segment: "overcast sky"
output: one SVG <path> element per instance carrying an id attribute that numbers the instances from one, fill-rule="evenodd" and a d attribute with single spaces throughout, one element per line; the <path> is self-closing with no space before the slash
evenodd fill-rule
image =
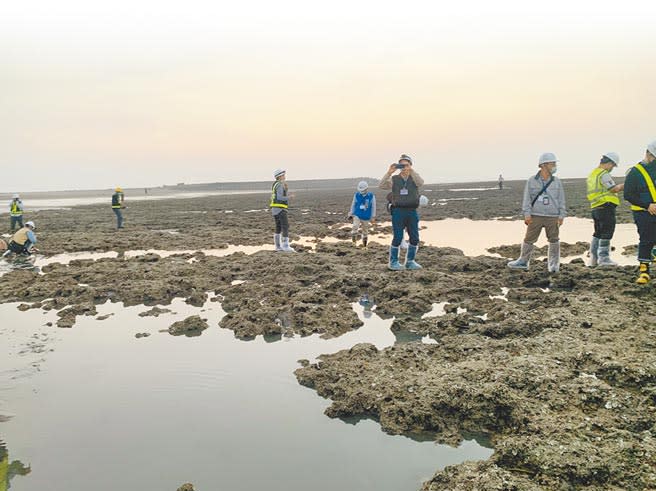
<path id="1" fill-rule="evenodd" d="M 539 153 L 552 150 L 561 159 L 559 173 L 567 177 L 585 176 L 605 151 L 619 151 L 623 161 L 618 172 L 642 158 L 648 141 L 656 139 L 656 1 L 493 1 L 427 2 L 342 1 L 318 2 L 280 0 L 275 2 L 167 1 L 24 0 L 0 5 L 0 192 L 144 186 L 170 183 L 270 179 L 275 168 L 287 167 L 289 179 L 367 176 L 380 177 L 401 152 L 413 155 L 416 168 L 427 181 L 490 180 L 503 173 L 506 178 L 525 178 L 536 170 Z"/>

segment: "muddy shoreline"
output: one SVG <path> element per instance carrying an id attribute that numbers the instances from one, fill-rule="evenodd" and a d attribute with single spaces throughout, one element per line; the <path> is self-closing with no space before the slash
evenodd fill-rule
<path id="1" fill-rule="evenodd" d="M 468 257 L 454 248 L 422 247 L 419 254 L 422 271 L 397 273 L 386 271 L 387 247 L 374 243 L 366 250 L 347 243 L 318 243 L 313 251 L 301 246 L 297 255 L 265 251 L 217 257 L 194 253 L 161 257 L 154 254 L 132 257 L 119 254 L 123 251 L 146 249 L 175 250 L 220 249 L 232 245 L 260 245 L 271 241 L 272 221 L 262 195 L 226 196 L 129 203 L 126 212 L 126 229 L 115 232 L 109 207 L 89 206 L 38 212 L 29 217 L 38 223 L 41 249 L 46 254 L 82 251 L 118 251 L 119 257 L 47 265 L 42 273 L 21 269 L 2 276 L 0 302 L 22 302 L 21 309 L 57 310 L 59 328 L 73 328 L 77 316 L 96 316 L 96 305 L 109 301 L 130 305 L 167 306 L 175 297 L 199 307 L 211 296 L 228 313 L 219 324 L 239 337 L 305 335 L 339 336 L 363 325 L 350 306 L 366 295 L 380 317 L 394 317 L 393 331 L 431 337 L 435 344 L 408 342 L 380 350 L 367 344 L 322 357 L 318 363 L 304 362 L 296 372 L 298 380 L 332 402 L 326 413 L 330 417 L 367 417 L 377 419 L 384 431 L 395 434 L 429 434 L 437 441 L 455 445 L 468 433 L 487 435 L 496 451 L 489 461 L 452 466 L 436 474 L 422 489 L 656 489 L 656 318 L 650 310 L 655 288 L 634 286 L 634 269 L 591 270 L 579 262 L 564 265 L 559 275 L 548 276 L 545 264 L 536 260 L 530 273 L 507 271 L 504 259 L 486 256 Z M 517 216 L 523 183 L 510 182 L 504 191 L 450 191 L 479 184 L 426 186 L 432 205 L 421 210 L 423 220 L 464 217 L 478 219 Z M 349 234 L 341 229 L 352 191 L 298 192 L 290 218 L 292 237 L 343 238 Z M 583 179 L 565 182 L 571 215 L 588 217 Z M 443 315 L 434 314 L 434 304 L 445 304 Z M 619 221 L 630 221 L 630 215 L 622 208 Z M 206 327 L 196 320 L 191 329 L 199 332 Z M 516 245 L 522 237 L 510 237 L 507 246 Z M 574 243 L 572 250 L 580 253 L 585 247 Z M 500 248 L 499 252 L 512 254 L 513 248 Z"/>

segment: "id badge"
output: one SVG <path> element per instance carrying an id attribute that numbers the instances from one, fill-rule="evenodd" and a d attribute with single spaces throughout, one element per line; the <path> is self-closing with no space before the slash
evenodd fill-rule
<path id="1" fill-rule="evenodd" d="M 362 210 L 366 210 L 367 208 L 367 206 L 363 204 L 358 207 Z"/>
<path id="2" fill-rule="evenodd" d="M 542 202 L 544 206 L 548 206 L 550 203 L 549 197 L 547 196 L 543 196 L 542 201 Z"/>
<path id="3" fill-rule="evenodd" d="M 408 189 L 406 188 L 402 188 L 400 191 L 400 195 L 403 196 L 405 196 L 409 194 Z"/>

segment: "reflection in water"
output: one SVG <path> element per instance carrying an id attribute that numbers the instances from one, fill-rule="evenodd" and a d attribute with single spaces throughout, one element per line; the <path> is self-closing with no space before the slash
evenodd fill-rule
<path id="1" fill-rule="evenodd" d="M 0 491 L 7 491 L 11 486 L 10 481 L 17 476 L 25 476 L 31 472 L 30 466 L 24 465 L 21 461 L 17 460 L 10 462 L 9 459 L 9 453 L 5 443 L 0 439 Z"/>

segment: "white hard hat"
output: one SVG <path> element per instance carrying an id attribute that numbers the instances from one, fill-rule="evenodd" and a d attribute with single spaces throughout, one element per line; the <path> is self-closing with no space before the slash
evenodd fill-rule
<path id="1" fill-rule="evenodd" d="M 30 227 L 34 229 L 36 228 L 35 225 L 36 224 L 32 221 L 29 221 L 25 223 L 25 225 Z"/>
<path id="2" fill-rule="evenodd" d="M 605 157 L 610 160 L 617 166 L 620 164 L 620 157 L 618 153 L 614 152 L 608 152 L 603 154 L 603 157 Z"/>
<path id="3" fill-rule="evenodd" d="M 274 171 L 274 178 L 277 178 L 282 175 L 286 173 L 286 170 L 281 168 L 279 168 Z"/>
<path id="4" fill-rule="evenodd" d="M 540 155 L 539 161 L 539 165 L 546 164 L 544 163 L 558 162 L 558 158 L 557 160 L 555 153 L 547 152 Z"/>
<path id="5" fill-rule="evenodd" d="M 647 150 L 654 156 L 656 157 L 656 140 L 654 140 L 647 146 Z"/>
<path id="6" fill-rule="evenodd" d="M 367 188 L 368 190 L 368 183 L 365 181 L 360 181 L 357 186 L 357 190 L 361 192 L 366 190 Z"/>
<path id="7" fill-rule="evenodd" d="M 20 197 L 18 193 L 14 193 L 16 194 L 13 194 L 12 199 L 19 199 Z"/>
<path id="8" fill-rule="evenodd" d="M 425 195 L 421 195 L 419 199 L 419 205 L 423 207 L 428 205 L 429 201 L 427 197 Z"/>

